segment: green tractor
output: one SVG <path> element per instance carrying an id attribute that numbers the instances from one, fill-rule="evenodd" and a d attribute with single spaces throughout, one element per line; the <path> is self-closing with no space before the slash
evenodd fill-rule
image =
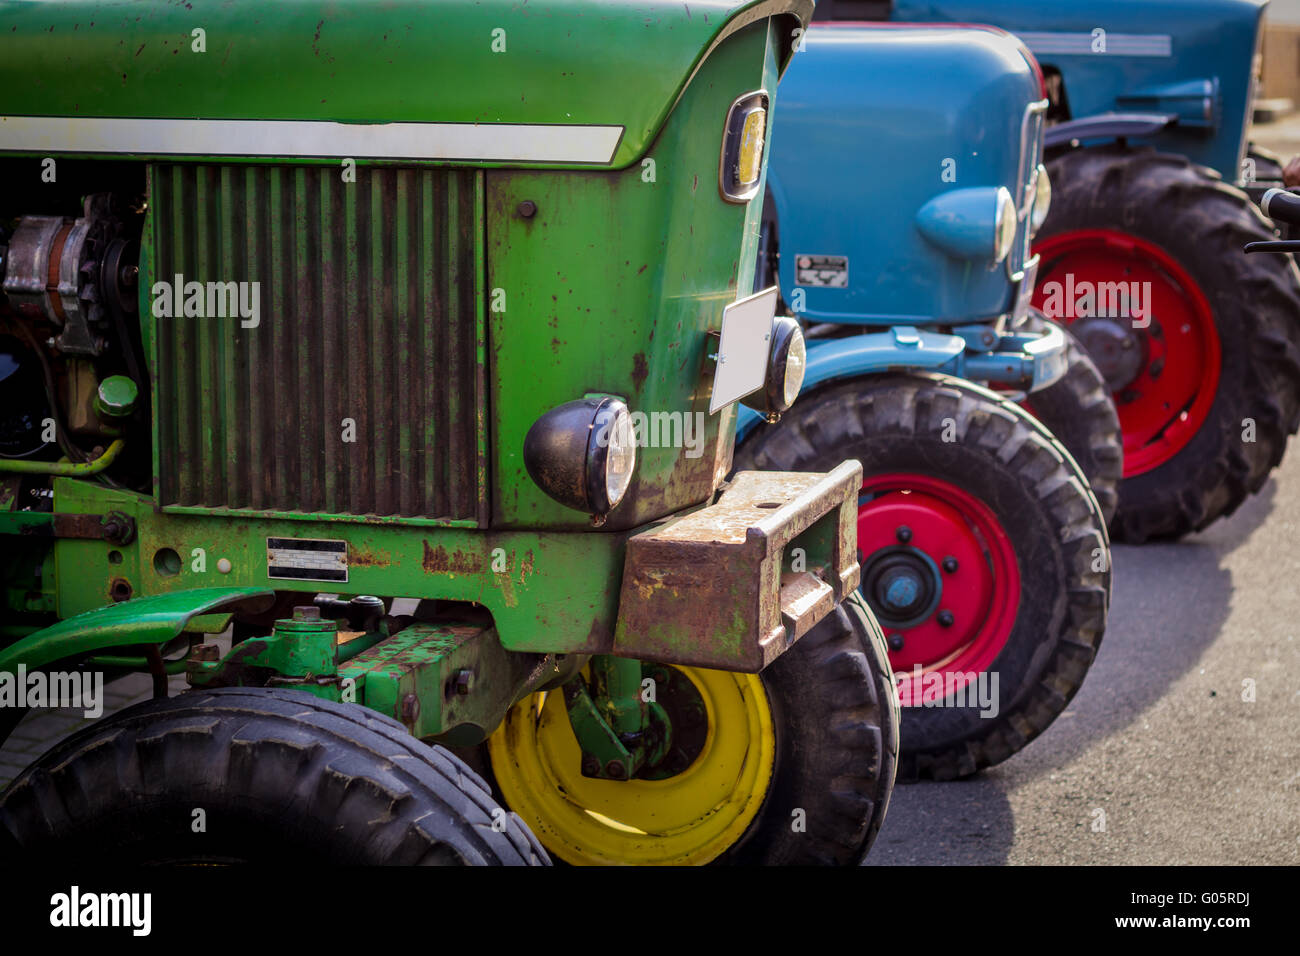
<path id="1" fill-rule="evenodd" d="M 146 862 L 535 863 L 857 863 L 868 851 L 888 807 L 897 753 L 897 695 L 879 628 L 856 596 L 856 461 L 808 474 L 730 473 L 738 400 L 777 418 L 802 384 L 803 341 L 792 321 L 775 318 L 776 289 L 752 295 L 769 124 L 778 79 L 813 8 L 809 0 L 754 0 L 699 9 L 675 3 L 259 3 L 250 0 L 172 5 L 75 0 L 4 7 L 0 163 L 8 187 L 0 201 L 0 653 L 0 738 L 13 729 L 31 692 L 134 671 L 153 674 L 156 698 L 89 725 L 37 760 L 0 795 L 0 853 Z M 168 677 L 183 673 L 190 689 L 167 697 Z"/>

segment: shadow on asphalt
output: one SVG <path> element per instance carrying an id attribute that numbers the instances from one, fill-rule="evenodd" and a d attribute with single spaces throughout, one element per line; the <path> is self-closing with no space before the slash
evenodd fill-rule
<path id="1" fill-rule="evenodd" d="M 1277 492 L 1277 483 L 1275 477 L 1270 477 L 1260 491 L 1246 500 L 1233 516 L 1213 524 L 1203 532 L 1187 539 L 1191 542 L 1209 544 L 1220 555 L 1228 554 L 1246 543 L 1254 532 L 1266 522 L 1274 510 Z"/>
<path id="2" fill-rule="evenodd" d="M 1221 565 L 1222 558 L 1247 541 L 1273 510 L 1277 484 L 1272 479 L 1233 516 L 1181 541 L 1134 546 L 1114 545 L 1111 613 L 1102 645 L 1081 690 L 1066 710 L 1041 737 L 1003 764 L 963 781 L 901 785 L 896 789 L 883 827 L 866 865 L 939 864 L 1000 864 L 1006 861 L 1015 836 L 1015 821 L 1008 795 L 1023 783 L 1053 772 L 1082 756 L 1097 740 L 1122 733 L 1180 677 L 1197 665 L 1205 649 L 1216 639 L 1226 619 L 1233 588 L 1229 571 Z"/>

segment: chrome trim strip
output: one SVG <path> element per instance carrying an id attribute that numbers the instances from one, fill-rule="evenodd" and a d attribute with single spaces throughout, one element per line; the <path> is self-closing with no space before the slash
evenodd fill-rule
<path id="1" fill-rule="evenodd" d="M 0 152 L 132 154 L 147 155 L 223 156 L 576 163 L 609 164 L 625 129 L 621 126 L 434 123 L 344 123 L 329 121 L 216 119 L 151 119 L 91 117 L 0 116 Z"/>

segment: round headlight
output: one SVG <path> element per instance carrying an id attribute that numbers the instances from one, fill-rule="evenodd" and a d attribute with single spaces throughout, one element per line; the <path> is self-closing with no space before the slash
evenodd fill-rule
<path id="1" fill-rule="evenodd" d="M 1017 211 L 1013 200 L 1008 190 L 1000 187 L 997 192 L 997 206 L 995 236 L 994 262 L 1002 262 L 1010 253 L 1015 241 L 1017 226 Z"/>
<path id="2" fill-rule="evenodd" d="M 1030 232 L 1032 236 L 1037 233 L 1045 221 L 1049 212 L 1051 203 L 1051 183 L 1046 169 L 1041 163 L 1038 167 L 1030 219 Z"/>
<path id="3" fill-rule="evenodd" d="M 802 387 L 807 367 L 806 346 L 802 331 L 796 319 L 788 316 L 776 316 L 773 321 L 768 370 L 764 387 L 740 400 L 745 405 L 764 414 L 769 422 L 776 422 L 782 413 L 792 406 Z"/>
<path id="4" fill-rule="evenodd" d="M 630 487 L 636 464 L 636 437 L 631 416 L 624 402 L 611 396 L 593 396 L 553 407 L 535 421 L 525 438 L 523 452 L 525 466 L 531 478 L 548 495 L 565 506 L 591 514 L 600 522 L 624 497 Z"/>
<path id="5" fill-rule="evenodd" d="M 783 403 L 786 409 L 793 405 L 803 385 L 807 366 L 806 357 L 806 344 L 802 333 L 796 322 L 786 356 L 782 393 Z"/>
<path id="6" fill-rule="evenodd" d="M 630 413 L 622 402 L 611 400 L 598 411 L 593 435 L 596 445 L 589 457 L 589 481 L 598 482 L 602 488 L 591 492 L 592 502 L 605 507 L 593 509 L 599 514 L 613 509 L 622 499 L 630 486 L 636 464 L 636 441 Z"/>

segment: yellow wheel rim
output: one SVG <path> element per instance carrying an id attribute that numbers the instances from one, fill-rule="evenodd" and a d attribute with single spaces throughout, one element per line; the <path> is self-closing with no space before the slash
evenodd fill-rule
<path id="1" fill-rule="evenodd" d="M 618 781 L 586 778 L 580 773 L 581 754 L 560 691 L 533 694 L 513 707 L 487 744 L 494 776 L 510 808 L 521 816 L 551 853 L 572 864 L 690 865 L 711 862 L 739 840 L 759 812 L 770 783 L 775 756 L 770 704 L 758 675 L 681 667 L 704 701 L 708 725 L 703 749 L 686 770 L 668 779 Z"/>

